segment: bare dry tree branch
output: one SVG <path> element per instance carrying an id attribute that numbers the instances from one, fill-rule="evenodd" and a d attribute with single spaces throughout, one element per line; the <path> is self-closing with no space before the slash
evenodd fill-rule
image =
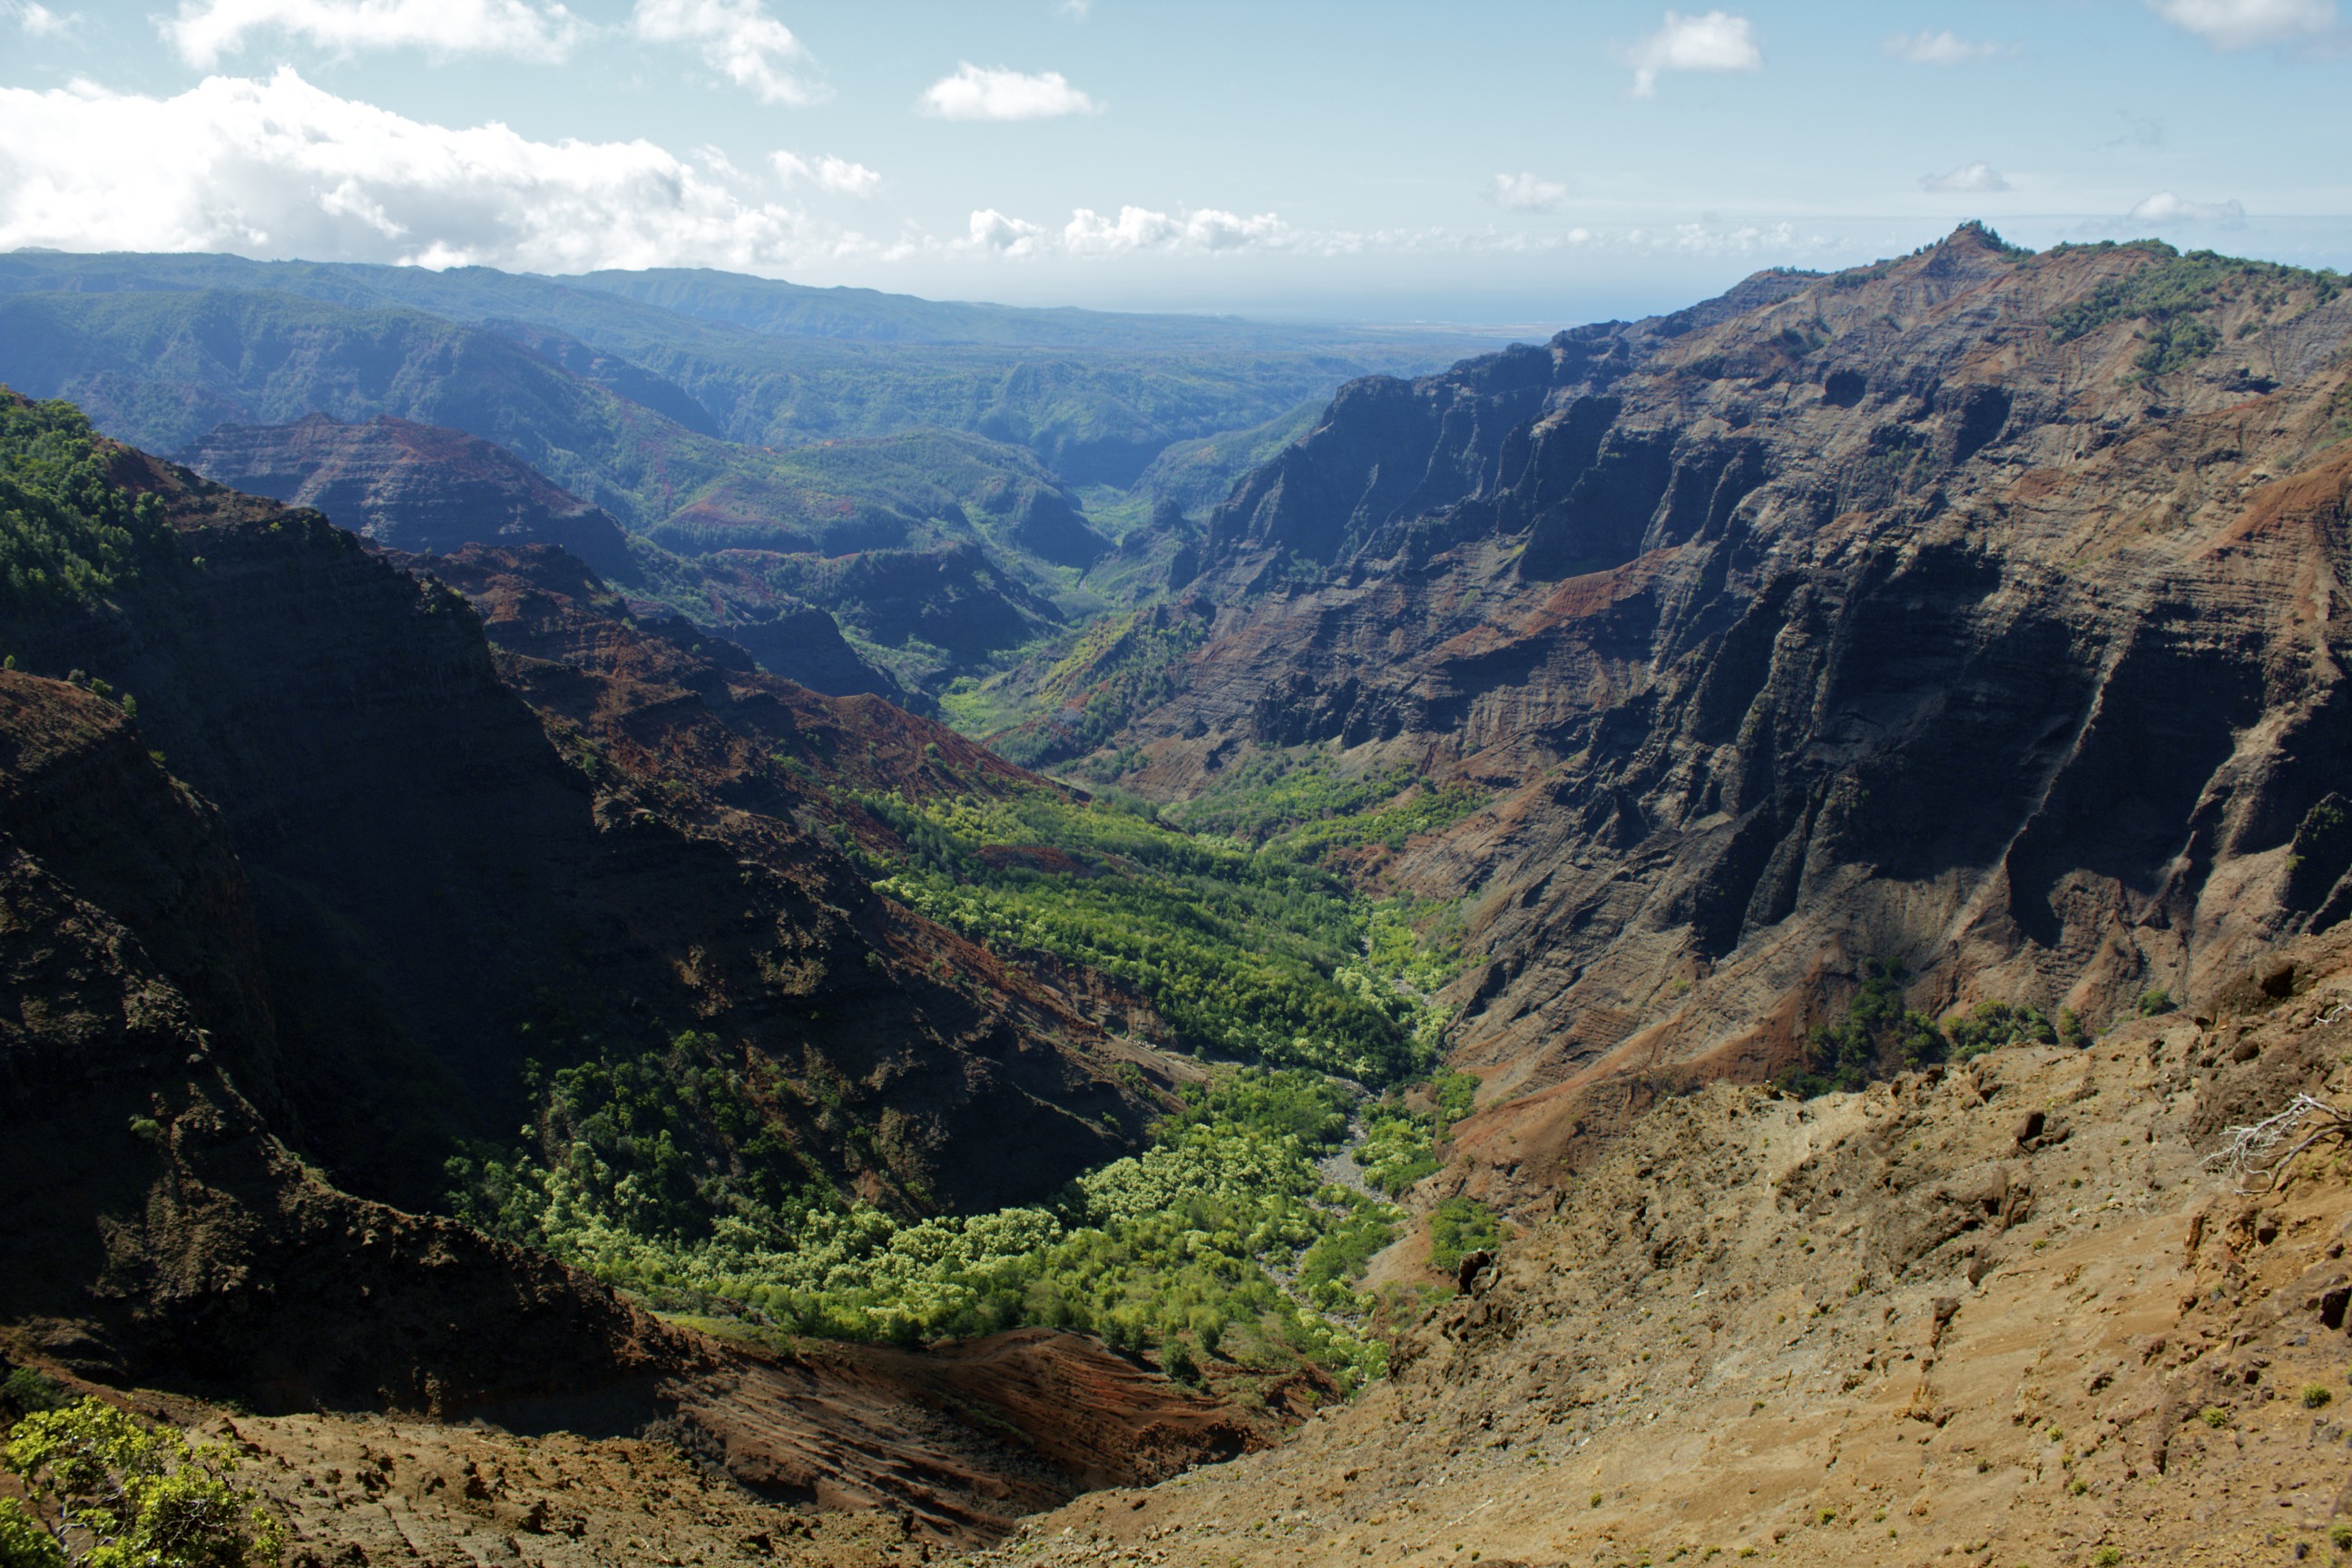
<path id="1" fill-rule="evenodd" d="M 2309 1094 L 2299 1094 L 2286 1109 L 2252 1124 L 2227 1129 L 2222 1145 L 2204 1162 L 2206 1168 L 2230 1175 L 2240 1194 L 2275 1192 L 2292 1162 L 2314 1144 L 2331 1137 L 2352 1142 L 2352 1116 Z"/>

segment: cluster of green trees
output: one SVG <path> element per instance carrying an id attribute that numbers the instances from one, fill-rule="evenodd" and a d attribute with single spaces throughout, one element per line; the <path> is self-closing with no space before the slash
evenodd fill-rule
<path id="1" fill-rule="evenodd" d="M 1209 788 L 1171 813 L 1171 820 L 1195 833 L 1227 837 L 1244 844 L 1281 847 L 1296 858 L 1315 862 L 1334 849 L 1380 842 L 1399 847 L 1405 837 L 1447 826 L 1486 804 L 1486 795 L 1465 784 L 1428 787 L 1410 767 L 1350 771 L 1330 746 L 1291 750 L 1267 747 L 1230 765 Z"/>
<path id="2" fill-rule="evenodd" d="M 26 402 L 0 388 L 0 602 L 23 610 L 100 597 L 160 563 L 178 558 L 157 497 L 129 493 L 110 482 L 94 428 L 78 408 L 63 401 Z"/>
<path id="3" fill-rule="evenodd" d="M 813 1183 L 771 1199 L 734 1174 L 706 1178 L 687 1203 L 673 1151 L 686 1106 L 657 1087 L 664 1058 L 551 1079 L 547 1116 L 568 1128 L 568 1158 L 477 1153 L 453 1164 L 453 1206 L 473 1223 L 559 1256 L 667 1310 L 719 1314 L 754 1331 L 902 1343 L 1034 1325 L 1087 1330 L 1181 1372 L 1215 1360 L 1272 1373 L 1311 1360 L 1351 1384 L 1382 1371 L 1382 1350 L 1360 1326 L 1370 1305 L 1351 1289 L 1370 1256 L 1393 1238 L 1401 1215 L 1390 1205 L 1322 1180 L 1317 1163 L 1348 1139 L 1350 1091 L 1315 1073 L 1234 1068 L 1190 1093 L 1142 1152 L 1090 1172 L 1048 1205 L 917 1220 L 841 1201 Z"/>
<path id="4" fill-rule="evenodd" d="M 2182 254 L 2159 242 L 2137 241 L 2131 247 L 2153 253 L 2158 259 L 2055 311 L 2050 319 L 2059 342 L 2068 342 L 2119 321 L 2139 320 L 2144 345 L 2135 361 L 2137 374 L 2159 376 L 2200 359 L 2221 345 L 2221 331 L 2210 316 L 2220 306 L 2241 298 L 2252 298 L 2267 313 L 2302 298 L 2324 305 L 2342 288 L 2342 279 L 2335 274 L 2225 257 L 2207 249 Z M 2053 256 L 2072 247 L 2058 247 Z"/>
<path id="5" fill-rule="evenodd" d="M 0 1498 L 0 1568 L 266 1568 L 279 1562 L 287 1541 L 283 1525 L 261 1506 L 254 1493 L 234 1485 L 235 1460 L 224 1446 L 192 1444 L 175 1428 L 154 1426 L 94 1397 L 71 1402 L 55 1396 L 46 1381 L 21 1369 L 9 1379 L 10 1402 L 25 1412 L 0 1446 L 0 1466 L 17 1478 L 24 1498 Z"/>
<path id="6" fill-rule="evenodd" d="M 1864 980 L 1839 1019 L 1812 1028 L 1803 1065 L 1780 1078 L 1781 1087 L 1805 1097 L 1858 1089 L 1875 1080 L 1937 1061 L 1968 1058 L 2008 1046 L 2036 1043 L 2080 1047 L 2089 1042 L 2088 1027 L 2070 1009 L 2061 1008 L 2053 1019 L 2032 1005 L 1990 999 L 1942 1021 L 1904 1005 L 1905 969 L 1893 962 L 1874 960 L 1866 968 Z"/>
<path id="7" fill-rule="evenodd" d="M 1452 1124 L 1470 1113 L 1479 1084 L 1477 1077 L 1467 1073 L 1446 1073 L 1434 1078 L 1430 1087 L 1433 1107 L 1426 1112 L 1410 1109 L 1402 1096 L 1391 1092 L 1365 1116 L 1365 1135 L 1355 1154 L 1369 1185 L 1394 1198 L 1443 1166 L 1436 1151 Z"/>
<path id="8" fill-rule="evenodd" d="M 887 895 L 1010 957 L 1040 952 L 1093 968 L 1139 990 L 1193 1047 L 1257 1061 L 1334 1072 L 1379 1088 L 1425 1071 L 1444 1018 L 1426 999 L 1399 983 L 1408 969 L 1429 980 L 1408 939 L 1374 943 L 1374 908 L 1338 878 L 1282 851 L 1192 837 L 1111 803 L 1076 803 L 1043 790 L 1006 800 L 908 802 L 894 795 L 865 800 L 908 848 L 876 885 Z"/>
<path id="9" fill-rule="evenodd" d="M 908 1342 L 1035 1325 L 1086 1329 L 1187 1376 L 1213 1364 L 1270 1372 L 1312 1361 L 1349 1383 L 1377 1374 L 1383 1363 L 1357 1282 L 1403 1217 L 1390 1203 L 1324 1180 L 1318 1164 L 1349 1142 L 1356 1081 L 1390 1091 L 1369 1109 L 1362 1163 L 1374 1190 L 1392 1197 L 1433 1170 L 1445 1125 L 1466 1112 L 1477 1080 L 1454 1074 L 1409 1097 L 1401 1089 L 1428 1069 L 1445 1016 L 1424 994 L 1454 973 L 1449 906 L 1370 900 L 1280 846 L 1181 832 L 1148 803 L 1117 795 L 1082 802 L 1042 787 L 999 799 L 857 796 L 902 847 L 867 858 L 879 889 L 1013 958 L 1045 953 L 1134 985 L 1196 1048 L 1262 1065 L 1221 1070 L 1158 1127 L 1149 1148 L 1084 1175 L 1051 1202 L 979 1215 L 919 1217 L 844 1199 L 760 1107 L 793 1100 L 821 1114 L 831 1102 L 823 1078 L 788 1082 L 769 1067 L 729 1068 L 708 1037 L 689 1035 L 638 1059 L 558 1048 L 570 1064 L 528 1076 L 535 1112 L 517 1148 L 472 1148 L 449 1166 L 452 1211 L 485 1229 L 551 1252 L 667 1310 L 720 1317 L 751 1332 Z M 1379 816 L 1400 791 L 1389 782 L 1294 795 Z"/>

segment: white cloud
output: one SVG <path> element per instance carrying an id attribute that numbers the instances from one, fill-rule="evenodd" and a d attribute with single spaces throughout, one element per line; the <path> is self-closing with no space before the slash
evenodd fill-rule
<path id="1" fill-rule="evenodd" d="M 26 35 L 36 37 L 58 37 L 70 30 L 79 16 L 61 16 L 35 0 L 0 0 L 0 17 L 13 17 Z"/>
<path id="2" fill-rule="evenodd" d="M 2155 193 L 2137 205 L 2126 215 L 2127 220 L 2171 225 L 2236 228 L 2244 226 L 2246 216 L 2242 203 L 2234 199 L 2215 203 L 2189 202 L 2168 191 Z"/>
<path id="3" fill-rule="evenodd" d="M 1213 208 L 1175 215 L 1129 205 L 1121 207 L 1115 218 L 1088 208 L 1077 208 L 1059 232 L 986 208 L 971 214 L 968 238 L 955 242 L 954 248 L 1017 258 L 1052 253 L 1072 258 L 1112 257 L 1149 252 L 1201 254 L 1289 247 L 1294 234 L 1276 214 L 1247 216 Z"/>
<path id="4" fill-rule="evenodd" d="M 1889 36 L 1881 42 L 1885 53 L 1913 65 L 1958 66 L 2017 53 L 2016 47 L 1991 41 L 1967 41 L 1949 29 Z"/>
<path id="5" fill-rule="evenodd" d="M 808 80 L 804 73 L 814 62 L 805 47 L 782 23 L 766 15 L 761 0 L 635 0 L 631 25 L 637 37 L 648 42 L 695 46 L 706 65 L 767 102 L 803 106 L 828 97 L 824 89 Z"/>
<path id="6" fill-rule="evenodd" d="M 807 182 L 831 193 L 869 199 L 878 189 L 882 175 L 867 166 L 827 154 L 812 162 L 786 150 L 772 153 L 771 163 L 786 184 Z"/>
<path id="7" fill-rule="evenodd" d="M 1180 216 L 1128 205 L 1113 221 L 1088 208 L 1076 209 L 1060 235 L 1063 250 L 1073 255 L 1114 255 L 1143 250 L 1185 249 L 1210 252 L 1233 250 L 1280 244 L 1288 235 L 1288 228 L 1276 214 L 1245 216 L 1219 209 L 1202 209 Z"/>
<path id="8" fill-rule="evenodd" d="M 1100 112 L 1103 105 L 1072 86 L 1060 72 L 1028 74 L 1003 68 L 986 68 L 963 61 L 954 74 L 940 79 L 924 91 L 917 105 L 919 112 L 937 118 L 963 121 L 1021 121 Z"/>
<path id="9" fill-rule="evenodd" d="M 1065 16 L 1075 22 L 1084 22 L 1089 16 L 1093 0 L 1060 0 L 1057 9 Z"/>
<path id="10" fill-rule="evenodd" d="M 1922 190 L 1933 193 L 1995 193 L 2010 191 L 2011 187 L 2006 179 L 1987 163 L 1979 161 L 1940 174 L 1923 175 L 1919 182 Z"/>
<path id="11" fill-rule="evenodd" d="M 215 77 L 171 99 L 112 93 L 83 81 L 58 90 L 0 88 L 0 251 L 35 245 L 74 250 L 226 250 L 258 256 L 447 265 L 472 264 L 553 272 L 673 264 L 775 270 L 823 247 L 801 214 L 751 195 L 721 165 L 696 165 L 648 142 L 533 142 L 496 121 L 463 130 L 427 123 L 324 92 L 287 67 L 265 80 Z"/>
<path id="12" fill-rule="evenodd" d="M 241 52 L 249 35 L 276 30 L 344 56 L 368 49 L 417 47 L 436 55 L 488 54 L 546 61 L 562 58 L 587 29 L 561 4 L 532 5 L 524 0 L 184 0 L 176 16 L 158 23 L 165 37 L 187 64 L 208 69 L 224 56 Z"/>
<path id="13" fill-rule="evenodd" d="M 969 218 L 969 238 L 955 243 L 957 248 L 982 251 L 1007 257 L 1024 257 L 1035 253 L 1045 242 L 1045 231 L 1038 225 L 1009 216 L 992 209 L 973 210 Z"/>
<path id="14" fill-rule="evenodd" d="M 1547 212 L 1554 210 L 1568 193 L 1564 184 L 1540 178 L 1531 173 L 1522 172 L 1517 174 L 1497 174 L 1485 195 L 1495 205 L 1515 211 Z"/>
<path id="15" fill-rule="evenodd" d="M 1760 69 L 1763 60 L 1748 19 L 1719 10 L 1687 18 L 1669 9 L 1659 31 L 1644 38 L 1627 56 L 1635 71 L 1632 93 L 1638 98 L 1654 97 L 1660 73 L 1669 70 L 1727 72 Z"/>
<path id="16" fill-rule="evenodd" d="M 2212 47 L 2227 50 L 2284 43 L 2327 33 L 2335 27 L 2336 14 L 2335 0 L 2147 0 L 2151 9 L 2175 26 L 2203 37 Z"/>

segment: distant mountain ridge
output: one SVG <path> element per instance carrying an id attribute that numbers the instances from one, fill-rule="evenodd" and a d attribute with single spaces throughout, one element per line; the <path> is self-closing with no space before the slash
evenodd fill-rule
<path id="1" fill-rule="evenodd" d="M 720 585 L 664 600 L 765 656 L 777 645 L 753 629 L 804 599 L 837 617 L 866 661 L 889 671 L 863 688 L 903 689 L 919 707 L 956 677 L 995 668 L 1018 648 L 1150 586 L 1122 557 L 1099 593 L 1076 582 L 1111 545 L 1086 515 L 1077 486 L 1132 481 L 1172 442 L 1255 426 L 1367 369 L 1436 362 L 1447 345 L 1318 329 L 945 304 L 862 291 L 817 290 L 716 273 L 602 274 L 584 279 L 187 256 L 73 256 L 26 252 L 0 257 L 0 384 L 77 402 L 110 434 L 151 450 L 191 451 L 221 426 L 283 426 L 320 413 L 353 426 L 387 416 L 493 442 L 637 538 L 705 563 L 688 574 Z M 805 662 L 777 667 L 838 690 L 861 686 L 835 662 L 833 675 Z M 394 527 L 388 500 L 366 527 Z M 278 493 L 250 467 L 237 474 Z"/>

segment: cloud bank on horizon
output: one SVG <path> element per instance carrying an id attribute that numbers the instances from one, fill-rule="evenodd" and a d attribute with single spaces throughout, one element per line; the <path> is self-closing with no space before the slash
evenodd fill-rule
<path id="1" fill-rule="evenodd" d="M 1483 52 L 1472 77 L 1451 76 L 1435 43 L 1358 9 L 1357 66 L 1320 65 L 1325 42 L 1286 54 L 1281 22 L 1248 61 L 1216 54 L 1230 88 L 1180 51 L 1208 47 L 1139 0 L 1026 0 L 1025 9 L 937 6 L 929 30 L 757 0 L 182 0 L 173 13 L 131 21 L 28 0 L 0 0 L 0 23 L 25 44 L 0 70 L 0 248 L 189 250 L 550 271 L 687 264 L 853 281 L 936 280 L 981 263 L 1079 280 L 1115 262 L 1209 279 L 1347 258 L 1361 276 L 1528 277 L 1545 257 L 1625 272 L 1643 256 L 1728 264 L 1842 265 L 1904 233 L 1925 237 L 1976 216 L 2052 238 L 2222 230 L 2257 238 L 2277 200 L 2242 185 L 2244 160 L 2200 153 L 2177 104 L 2155 135 L 2113 136 L 2114 115 L 2150 126 L 2152 93 L 2130 95 L 2081 129 L 2011 78 L 2073 68 L 2067 50 L 2126 49 L 2181 79 L 2217 82 L 2216 116 L 2248 103 L 2316 121 L 2281 147 L 2352 125 L 2338 91 L 2286 98 L 2263 89 L 2280 72 L 2319 73 L 2334 88 L 2351 52 L 2334 0 L 2120 0 L 2060 16 L 2066 37 L 1995 36 L 1937 23 L 1886 34 L 1875 8 L 1755 4 L 1694 13 L 1603 0 L 1591 26 L 1529 5 L 1528 19 L 1582 36 L 1581 80 L 1614 68 L 1622 89 L 1513 120 Z M 1839 83 L 1870 135 L 1832 138 L 1816 162 L 1750 159 L 1779 124 L 1818 134 L 1825 79 Z M 1974 105 L 2012 94 L 2047 121 L 1868 113 L 1867 93 L 1899 110 L 1950 84 Z M 2352 184 L 2315 164 L 2286 211 L 2352 226 Z M 174 89 L 110 85 L 107 46 L 145 38 L 146 78 L 201 72 Z M 1457 100 L 1507 122 L 1496 134 L 1406 134 L 1454 118 Z M 1352 77 L 1364 69 L 1392 69 L 1405 95 Z M 435 97 L 436 71 L 478 89 Z"/>

